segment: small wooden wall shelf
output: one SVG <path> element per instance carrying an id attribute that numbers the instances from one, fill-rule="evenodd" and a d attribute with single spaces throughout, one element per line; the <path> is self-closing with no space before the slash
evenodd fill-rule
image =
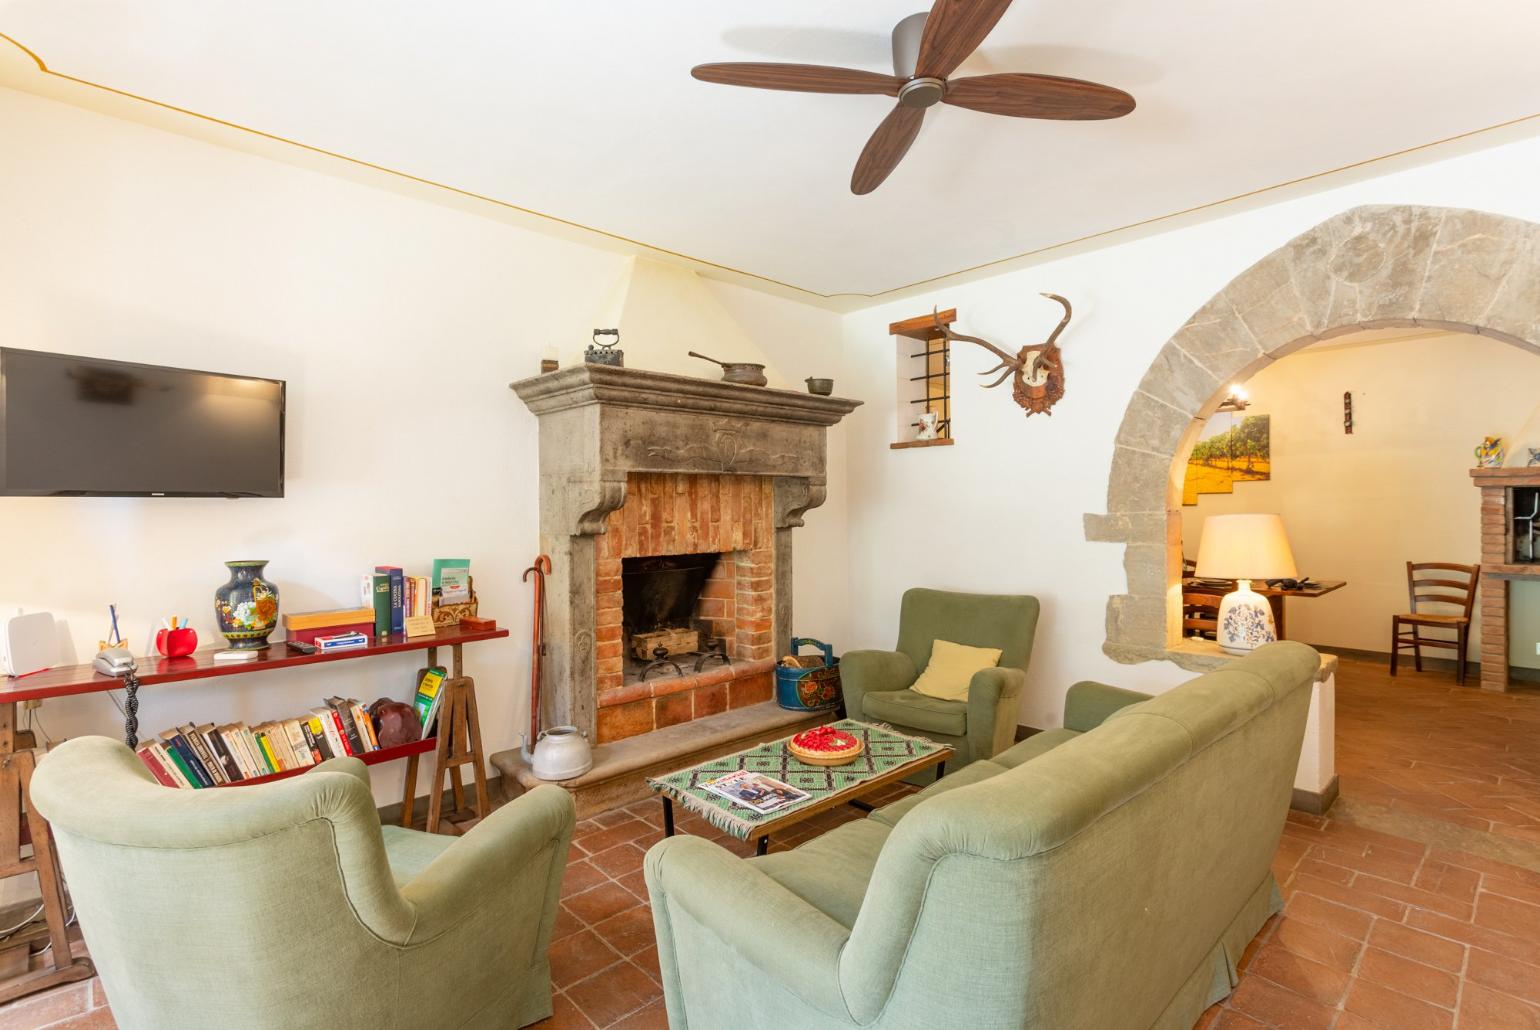
<path id="1" fill-rule="evenodd" d="M 923 448 L 941 446 L 949 446 L 955 443 L 954 439 L 950 437 L 940 437 L 935 439 L 921 440 L 915 440 L 895 442 L 890 444 L 890 449 L 904 449 Z"/>

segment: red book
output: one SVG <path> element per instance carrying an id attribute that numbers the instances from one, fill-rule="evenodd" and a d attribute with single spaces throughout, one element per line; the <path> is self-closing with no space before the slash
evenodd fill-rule
<path id="1" fill-rule="evenodd" d="M 177 781 L 169 775 L 147 744 L 138 749 L 136 753 L 158 782 L 165 786 L 175 788 L 179 787 Z"/>
<path id="2" fill-rule="evenodd" d="M 351 744 L 348 739 L 346 729 L 338 713 L 334 710 L 328 709 L 332 720 L 337 730 L 343 746 L 346 750 L 349 756 L 356 755 Z"/>

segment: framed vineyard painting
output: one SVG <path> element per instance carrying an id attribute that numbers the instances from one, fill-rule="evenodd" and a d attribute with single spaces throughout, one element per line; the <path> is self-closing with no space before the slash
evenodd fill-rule
<path id="1" fill-rule="evenodd" d="M 1270 480 L 1270 416 L 1265 414 L 1248 414 L 1244 412 L 1218 412 L 1209 418 L 1189 457 L 1183 491 L 1183 505 L 1197 505 L 1200 493 L 1232 493 L 1235 481 Z"/>

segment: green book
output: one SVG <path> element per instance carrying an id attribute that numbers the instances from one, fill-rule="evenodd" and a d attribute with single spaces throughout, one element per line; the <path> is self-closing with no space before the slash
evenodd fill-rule
<path id="1" fill-rule="evenodd" d="M 374 613 L 374 622 L 376 638 L 381 638 L 389 634 L 392 626 L 392 592 L 389 573 L 374 573 L 371 578 L 371 596 Z"/>
<path id="2" fill-rule="evenodd" d="M 193 772 L 179 752 L 174 747 L 165 747 L 164 749 L 169 758 L 173 761 L 194 789 L 200 789 L 202 785 L 200 780 Z"/>

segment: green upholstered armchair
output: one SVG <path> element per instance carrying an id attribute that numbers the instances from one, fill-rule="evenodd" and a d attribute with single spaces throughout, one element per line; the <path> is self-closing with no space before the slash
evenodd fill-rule
<path id="1" fill-rule="evenodd" d="M 572 798 L 560 788 L 542 786 L 498 810 L 458 839 L 380 825 L 363 763 L 351 758 L 328 760 L 300 777 L 243 788 L 176 791 L 159 785 L 125 745 L 99 736 L 68 740 L 42 759 L 31 782 L 31 800 L 52 825 L 65 877 L 118 1026 L 135 1030 L 318 1028 L 507 1028 L 535 1022 L 553 1012 L 547 954 L 575 816 Z"/>
<path id="2" fill-rule="evenodd" d="M 895 651 L 857 650 L 841 655 L 841 680 L 847 718 L 882 723 L 953 747 L 957 755 L 946 764 L 951 771 L 999 753 L 1013 742 L 1017 721 L 1018 699 L 1025 683 L 1040 606 L 1036 597 L 1021 595 L 987 595 L 918 588 L 907 590 L 902 599 L 898 643 Z M 967 702 L 942 700 L 908 690 L 929 662 L 933 642 L 938 639 L 974 647 L 999 648 L 1002 652 L 998 666 L 973 675 Z"/>

